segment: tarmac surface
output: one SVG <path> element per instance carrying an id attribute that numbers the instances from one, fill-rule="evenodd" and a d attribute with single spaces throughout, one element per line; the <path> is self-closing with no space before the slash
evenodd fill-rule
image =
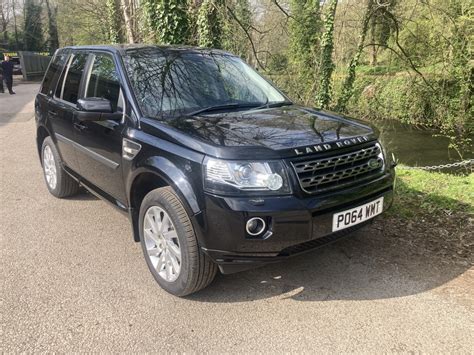
<path id="1" fill-rule="evenodd" d="M 470 264 L 455 263 L 413 250 L 409 244 L 389 239 L 384 232 L 385 225 L 377 223 L 340 242 L 281 263 L 233 275 L 220 275 L 206 290 L 184 299 L 176 298 L 160 289 L 147 269 L 139 244 L 133 242 L 128 218 L 105 203 L 86 193 L 69 199 L 58 200 L 49 194 L 44 182 L 35 144 L 34 98 L 39 84 L 19 83 L 15 88 L 17 95 L 0 94 L 0 352 L 144 352 L 325 352 L 385 353 L 390 352 L 472 353 L 474 348 L 474 269 Z"/>

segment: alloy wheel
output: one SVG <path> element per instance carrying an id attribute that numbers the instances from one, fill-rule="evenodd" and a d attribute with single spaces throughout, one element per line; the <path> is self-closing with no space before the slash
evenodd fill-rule
<path id="1" fill-rule="evenodd" d="M 57 182 L 57 172 L 56 165 L 53 153 L 51 149 L 47 144 L 44 148 L 43 153 L 43 167 L 46 180 L 49 187 L 53 190 L 56 188 Z"/>
<path id="2" fill-rule="evenodd" d="M 179 276 L 181 268 L 181 251 L 177 233 L 173 223 L 167 212 L 158 206 L 152 206 L 145 212 L 143 227 L 147 255 L 151 263 L 160 277 L 168 282 L 174 282 Z"/>

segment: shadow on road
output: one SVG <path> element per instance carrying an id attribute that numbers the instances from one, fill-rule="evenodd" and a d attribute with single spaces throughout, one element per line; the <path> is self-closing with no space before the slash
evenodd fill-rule
<path id="1" fill-rule="evenodd" d="M 310 253 L 257 269 L 232 275 L 218 275 L 213 284 L 188 299 L 201 302 L 243 302 L 261 299 L 289 298 L 301 301 L 349 300 L 372 300 L 408 296 L 424 292 L 446 284 L 461 275 L 473 265 L 472 245 L 474 236 L 470 233 L 472 220 L 456 220 L 467 218 L 467 214 L 456 216 L 433 214 L 409 220 L 396 216 L 384 216 L 371 225 L 336 243 Z"/>
<path id="2" fill-rule="evenodd" d="M 73 196 L 67 198 L 68 201 L 100 201 L 100 199 L 94 195 L 88 192 L 85 188 L 81 187 L 80 192 L 77 194 Z"/>
<path id="3" fill-rule="evenodd" d="M 197 294 L 188 297 L 192 300 L 206 302 L 239 302 L 276 297 L 290 298 L 303 301 L 344 300 L 371 300 L 406 296 L 430 290 L 451 281 L 467 270 L 469 267 L 445 263 L 441 260 L 430 259 L 429 254 L 422 255 L 414 252 L 408 243 L 395 243 L 385 238 L 383 232 L 367 228 L 364 233 L 360 232 L 338 243 L 302 256 L 293 258 L 278 264 L 269 265 L 259 269 L 232 275 L 219 275 L 211 286 Z"/>

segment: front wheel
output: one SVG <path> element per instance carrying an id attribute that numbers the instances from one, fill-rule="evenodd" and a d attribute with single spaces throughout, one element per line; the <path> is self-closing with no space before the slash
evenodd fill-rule
<path id="1" fill-rule="evenodd" d="M 179 198 L 170 187 L 154 189 L 146 195 L 140 207 L 139 222 L 141 244 L 147 264 L 155 279 L 163 289 L 176 296 L 185 296 L 198 291 L 211 283 L 215 276 L 217 269 L 216 265 L 200 249 L 190 219 Z"/>

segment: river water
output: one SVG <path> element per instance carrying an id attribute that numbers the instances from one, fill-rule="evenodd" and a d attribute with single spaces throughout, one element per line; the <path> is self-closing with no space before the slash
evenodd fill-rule
<path id="1" fill-rule="evenodd" d="M 420 129 L 395 121 L 387 120 L 383 121 L 372 122 L 379 128 L 382 139 L 389 151 L 393 152 L 399 163 L 408 166 L 428 166 L 437 165 L 455 162 L 462 160 L 458 153 L 453 149 L 449 147 L 449 139 L 441 136 L 436 136 L 436 131 Z M 463 152 L 463 159 L 474 159 L 474 152 L 472 148 L 467 151 Z"/>

